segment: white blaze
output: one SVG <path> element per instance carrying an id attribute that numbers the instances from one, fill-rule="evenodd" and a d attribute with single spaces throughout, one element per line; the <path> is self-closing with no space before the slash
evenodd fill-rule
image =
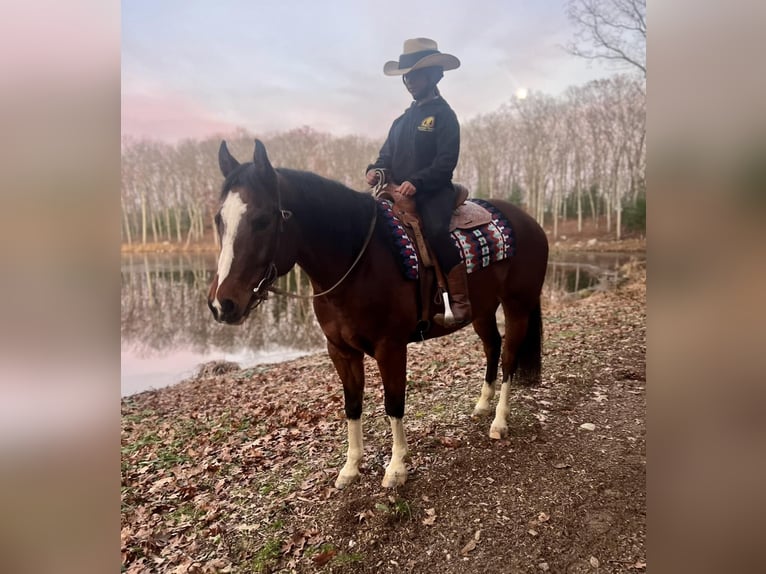
<path id="1" fill-rule="evenodd" d="M 216 297 L 213 304 L 220 312 L 221 306 L 217 297 L 217 291 L 229 274 L 234 257 L 234 244 L 240 221 L 246 210 L 246 205 L 240 197 L 239 193 L 231 191 L 224 202 L 220 212 L 223 228 L 223 232 L 221 242 L 221 251 L 218 262 L 218 286 L 216 290 Z"/>

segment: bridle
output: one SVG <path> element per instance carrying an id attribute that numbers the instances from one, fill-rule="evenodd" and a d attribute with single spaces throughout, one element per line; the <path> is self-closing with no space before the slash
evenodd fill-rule
<path id="1" fill-rule="evenodd" d="M 278 277 L 278 271 L 275 261 L 279 249 L 280 239 L 284 230 L 284 224 L 292 215 L 291 211 L 282 208 L 281 197 L 279 190 L 279 180 L 277 180 L 277 208 L 276 212 L 279 216 L 279 227 L 275 234 L 273 242 L 274 247 L 271 251 L 271 260 L 262 279 L 253 290 L 254 301 L 252 307 L 256 307 L 267 298 L 269 293 L 300 299 L 313 299 L 327 295 L 333 291 L 348 277 L 364 255 L 373 235 L 377 218 L 377 204 L 373 201 L 373 213 L 365 241 L 359 253 L 349 268 L 332 287 L 319 293 L 308 295 L 300 295 L 283 290 L 273 285 Z M 382 174 L 379 181 L 383 181 L 384 177 Z"/>

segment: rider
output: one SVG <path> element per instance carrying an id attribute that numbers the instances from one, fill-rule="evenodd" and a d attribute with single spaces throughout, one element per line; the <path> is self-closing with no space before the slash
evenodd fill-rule
<path id="1" fill-rule="evenodd" d="M 391 76 L 402 75 L 404 84 L 414 101 L 404 113 L 394 121 L 376 161 L 367 167 L 366 178 L 368 185 L 375 185 L 379 179 L 374 169 L 385 169 L 393 181 L 396 191 L 406 196 L 413 196 L 424 227 L 423 232 L 447 279 L 447 284 L 454 320 L 447 325 L 440 314 L 434 319 L 443 326 L 464 325 L 471 321 L 471 308 L 468 296 L 467 270 L 449 231 L 449 225 L 457 194 L 452 184 L 452 175 L 458 160 L 460 143 L 460 127 L 455 113 L 441 96 L 437 86 L 443 75 L 443 71 L 459 68 L 461 62 L 454 56 L 440 52 L 436 42 L 425 37 L 405 40 L 403 52 L 397 61 L 389 61 L 384 66 L 384 74 Z"/>

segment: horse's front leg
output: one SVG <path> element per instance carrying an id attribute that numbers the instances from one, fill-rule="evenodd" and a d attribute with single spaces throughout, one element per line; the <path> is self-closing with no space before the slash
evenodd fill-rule
<path id="1" fill-rule="evenodd" d="M 359 464 L 363 457 L 363 439 L 361 419 L 363 403 L 364 379 L 363 354 L 350 348 L 341 348 L 328 341 L 328 352 L 334 364 L 343 384 L 348 431 L 348 448 L 346 462 L 335 483 L 335 487 L 341 489 L 355 481 L 359 475 Z"/>
<path id="2" fill-rule="evenodd" d="M 384 386 L 385 402 L 385 409 L 391 424 L 393 443 L 391 461 L 386 469 L 382 484 L 383 488 L 390 488 L 405 484 L 407 477 L 407 471 L 405 463 L 405 459 L 408 453 L 403 421 L 406 389 L 406 344 L 389 344 L 376 348 L 375 357 L 378 364 Z"/>

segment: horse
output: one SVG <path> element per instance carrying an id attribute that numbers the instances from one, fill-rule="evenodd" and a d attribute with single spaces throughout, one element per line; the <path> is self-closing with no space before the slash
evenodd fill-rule
<path id="1" fill-rule="evenodd" d="M 313 173 L 272 166 L 263 143 L 256 139 L 252 162 L 239 164 L 222 140 L 218 160 L 224 179 L 220 196 L 220 207 L 214 218 L 221 245 L 217 268 L 208 292 L 208 306 L 217 322 L 240 325 L 267 295 L 275 280 L 297 265 L 305 271 L 314 290 L 313 303 L 315 315 L 327 341 L 327 350 L 343 386 L 348 438 L 347 460 L 337 476 L 335 488 L 342 489 L 358 478 L 363 452 L 362 411 L 365 380 L 363 361 L 365 353 L 376 360 L 384 388 L 385 411 L 390 421 L 393 446 L 382 484 L 385 489 L 403 485 L 407 479 L 405 460 L 408 452 L 403 421 L 405 407 L 407 344 L 417 340 L 444 336 L 463 326 L 447 328 L 435 324 L 426 332 L 418 331 L 418 282 L 405 277 L 392 250 L 389 232 L 380 224 L 375 197 Z M 489 432 L 491 440 L 507 437 L 510 387 L 514 374 L 522 385 L 534 385 L 540 382 L 543 327 L 540 298 L 547 265 L 548 241 L 540 225 L 522 209 L 498 198 L 489 201 L 512 225 L 517 253 L 469 275 L 469 296 L 473 311 L 472 325 L 482 342 L 486 360 L 485 376 L 473 416 L 490 414 L 500 361 L 503 369 L 500 396 Z M 501 304 L 505 318 L 504 339 L 498 331 L 496 313 Z"/>

